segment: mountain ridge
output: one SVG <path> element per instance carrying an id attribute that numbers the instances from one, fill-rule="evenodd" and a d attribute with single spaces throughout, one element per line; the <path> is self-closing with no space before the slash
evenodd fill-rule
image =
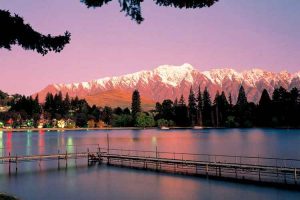
<path id="1" fill-rule="evenodd" d="M 182 94 L 187 98 L 191 85 L 197 91 L 199 85 L 202 91 L 207 86 L 213 100 L 216 91 L 224 91 L 228 98 L 230 92 L 234 103 L 236 101 L 239 87 L 243 84 L 249 101 L 258 102 L 263 89 L 266 89 L 271 94 L 275 88 L 281 86 L 289 90 L 294 87 L 300 88 L 300 71 L 295 73 L 291 73 L 284 71 L 276 73 L 256 68 L 239 72 L 231 68 L 222 68 L 203 71 L 202 72 L 194 68 L 191 64 L 186 63 L 180 66 L 166 65 L 159 66 L 151 70 L 144 70 L 137 72 L 120 76 L 106 77 L 85 82 L 61 84 L 51 84 L 37 93 L 43 102 L 47 93 L 56 93 L 60 91 L 65 95 L 67 92 L 71 97 L 78 96 L 82 98 L 95 95 L 100 96 L 100 94 L 107 91 L 118 91 L 131 92 L 135 89 L 139 90 L 142 96 L 153 101 L 161 101 L 165 99 L 172 99 L 179 98 Z"/>

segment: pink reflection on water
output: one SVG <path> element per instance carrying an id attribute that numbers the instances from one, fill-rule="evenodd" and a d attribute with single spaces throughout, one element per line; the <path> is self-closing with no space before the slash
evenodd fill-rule
<path id="1" fill-rule="evenodd" d="M 12 137 L 13 133 L 11 132 L 7 132 L 6 134 L 6 138 L 5 149 L 7 153 L 8 154 L 12 152 L 12 146 L 13 148 L 12 141 Z"/>
<path id="2" fill-rule="evenodd" d="M 45 141 L 44 134 L 43 132 L 39 132 L 38 137 L 38 154 L 44 154 L 45 152 Z"/>

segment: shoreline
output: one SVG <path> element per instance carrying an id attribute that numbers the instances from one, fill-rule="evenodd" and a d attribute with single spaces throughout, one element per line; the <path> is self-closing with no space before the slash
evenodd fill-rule
<path id="1" fill-rule="evenodd" d="M 145 130 L 158 129 L 164 131 L 172 130 L 189 129 L 195 130 L 220 129 L 276 129 L 295 130 L 300 130 L 300 128 L 282 127 L 260 127 L 244 128 L 240 128 L 220 127 L 204 127 L 200 128 L 188 127 L 168 127 L 170 128 L 165 130 L 158 127 L 148 127 L 144 128 L 140 127 L 107 127 L 103 128 L 20 128 L 6 129 L 0 128 L 0 132 L 4 132 L 8 133 L 9 132 L 56 132 L 75 131 L 88 131 L 107 130 Z"/>

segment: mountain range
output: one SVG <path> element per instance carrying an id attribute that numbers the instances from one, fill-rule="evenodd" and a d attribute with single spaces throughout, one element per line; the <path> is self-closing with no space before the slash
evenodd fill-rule
<path id="1" fill-rule="evenodd" d="M 234 104 L 237 98 L 239 88 L 243 84 L 248 100 L 257 103 L 259 100 L 263 89 L 267 89 L 271 96 L 274 89 L 281 86 L 289 90 L 294 87 L 300 88 L 300 71 L 296 73 L 291 73 L 284 71 L 277 73 L 255 68 L 241 72 L 228 68 L 214 69 L 207 71 L 199 71 L 189 64 L 184 64 L 180 66 L 163 65 L 151 70 L 146 70 L 126 75 L 102 78 L 86 82 L 61 84 L 53 84 L 49 85 L 34 95 L 38 94 L 41 101 L 45 99 L 47 93 L 56 93 L 61 91 L 64 96 L 67 92 L 72 97 L 78 96 L 87 100 L 89 104 L 94 104 L 100 106 L 108 105 L 114 107 L 118 106 L 125 107 L 130 106 L 132 90 L 138 89 L 142 97 L 142 106 L 150 108 L 154 106 L 155 102 L 160 102 L 166 99 L 174 100 L 182 95 L 187 99 L 191 85 L 196 93 L 200 85 L 202 91 L 207 87 L 213 99 L 217 91 L 224 91 L 227 96 L 231 93 Z"/>

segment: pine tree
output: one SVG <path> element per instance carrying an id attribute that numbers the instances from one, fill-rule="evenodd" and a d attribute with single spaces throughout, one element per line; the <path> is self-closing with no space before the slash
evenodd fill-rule
<path id="1" fill-rule="evenodd" d="M 203 103 L 202 96 L 200 87 L 200 85 L 198 89 L 197 104 L 197 119 L 198 125 L 203 126 L 203 118 L 202 120 L 203 116 L 202 118 Z"/>
<path id="2" fill-rule="evenodd" d="M 63 112 L 65 116 L 69 111 L 71 108 L 71 103 L 70 98 L 68 93 L 66 93 L 65 99 L 63 101 Z"/>
<path id="3" fill-rule="evenodd" d="M 264 89 L 261 96 L 257 109 L 257 124 L 260 126 L 266 127 L 271 125 L 271 115 L 272 109 L 271 111 L 272 101 L 269 95 L 269 94 L 266 89 Z"/>
<path id="4" fill-rule="evenodd" d="M 33 102 L 33 113 L 38 114 L 42 113 L 41 112 L 41 107 L 39 103 L 39 97 L 37 94 Z"/>
<path id="5" fill-rule="evenodd" d="M 202 110 L 203 116 L 203 122 L 204 126 L 210 126 L 212 125 L 211 104 L 211 100 L 209 92 L 208 91 L 206 87 L 203 93 L 203 112 Z"/>
<path id="6" fill-rule="evenodd" d="M 188 126 L 190 125 L 188 115 L 188 108 L 185 103 L 185 100 L 182 94 L 181 96 L 177 106 L 174 109 L 175 115 L 174 120 L 177 126 Z"/>
<path id="7" fill-rule="evenodd" d="M 54 114 L 54 98 L 52 93 L 47 93 L 45 100 L 44 109 L 45 111 L 49 113 L 53 116 Z"/>
<path id="8" fill-rule="evenodd" d="M 162 118 L 168 120 L 173 120 L 174 116 L 174 108 L 172 100 L 168 99 L 167 99 L 163 101 L 162 104 Z"/>
<path id="9" fill-rule="evenodd" d="M 194 126 L 196 118 L 197 112 L 197 107 L 195 95 L 192 88 L 191 86 L 188 100 L 189 117 L 192 127 L 193 126 Z"/>
<path id="10" fill-rule="evenodd" d="M 217 91 L 215 97 L 214 102 L 215 118 L 215 123 L 217 124 L 215 124 L 218 128 L 220 124 L 219 125 L 220 118 L 219 120 L 220 112 L 219 114 L 220 110 L 219 108 L 220 104 L 220 98 L 219 91 Z"/>
<path id="11" fill-rule="evenodd" d="M 185 100 L 182 94 L 178 103 L 179 106 L 185 106 Z"/>
<path id="12" fill-rule="evenodd" d="M 300 110 L 299 107 L 300 93 L 298 89 L 296 88 L 292 88 L 290 92 L 290 101 L 291 101 L 289 105 L 290 114 L 289 115 L 289 119 L 288 119 L 290 123 L 289 123 L 292 127 L 296 127 L 300 125 L 299 118 L 300 120 L 299 113 Z"/>
<path id="13" fill-rule="evenodd" d="M 229 105 L 231 109 L 233 106 L 232 100 L 232 96 L 230 92 L 229 94 L 229 98 L 228 96 L 229 101 Z"/>
<path id="14" fill-rule="evenodd" d="M 178 101 L 177 96 L 174 101 L 174 106 L 177 106 L 178 105 Z"/>
<path id="15" fill-rule="evenodd" d="M 288 91 L 284 88 L 282 87 L 278 87 L 280 88 L 276 88 L 273 92 L 272 99 L 273 99 L 272 104 L 273 110 L 272 108 L 273 113 L 273 117 L 272 122 L 275 126 L 278 126 L 283 127 L 288 126 L 288 115 L 289 111 L 290 95 Z"/>
<path id="16" fill-rule="evenodd" d="M 225 126 L 225 123 L 227 118 L 229 114 L 229 108 L 230 110 L 229 104 L 228 102 L 224 91 L 223 90 L 219 98 L 220 102 L 219 103 L 220 122 L 220 126 Z"/>
<path id="17" fill-rule="evenodd" d="M 247 98 L 245 92 L 244 88 L 242 85 L 239 90 L 239 92 L 236 105 L 239 106 L 243 106 L 248 104 Z"/>
<path id="18" fill-rule="evenodd" d="M 140 95 L 138 90 L 134 90 L 133 94 L 132 95 L 132 102 L 131 107 L 132 111 L 131 111 L 133 119 L 134 120 L 136 119 L 137 113 L 141 112 L 141 104 Z"/>

